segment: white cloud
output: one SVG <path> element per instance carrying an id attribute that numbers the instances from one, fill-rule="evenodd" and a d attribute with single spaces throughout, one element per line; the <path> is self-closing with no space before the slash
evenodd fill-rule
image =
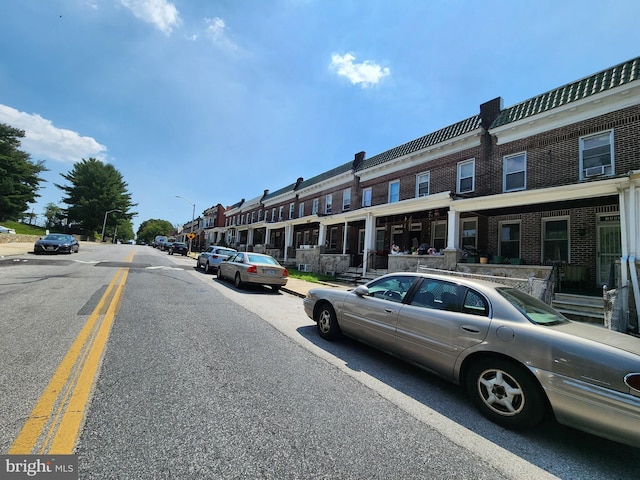
<path id="1" fill-rule="evenodd" d="M 227 48 L 236 49 L 237 47 L 228 37 L 226 33 L 226 25 L 223 19 L 218 17 L 213 18 L 205 18 L 205 22 L 207 23 L 206 32 L 207 36 L 213 40 L 217 44 L 223 47 Z"/>
<path id="2" fill-rule="evenodd" d="M 181 22 L 179 13 L 174 4 L 164 0 L 120 0 L 120 3 L 126 7 L 138 18 L 153 25 L 167 35 L 171 34 L 174 28 L 178 26 Z"/>
<path id="3" fill-rule="evenodd" d="M 338 54 L 333 54 L 331 60 L 330 68 L 336 71 L 338 75 L 347 78 L 353 84 L 361 84 L 362 87 L 365 88 L 378 83 L 381 79 L 390 74 L 389 68 L 378 65 L 367 60 L 362 63 L 353 63 L 356 57 L 349 53 L 342 56 Z"/>
<path id="4" fill-rule="evenodd" d="M 25 137 L 21 139 L 21 149 L 31 155 L 34 160 L 48 159 L 68 163 L 74 163 L 92 157 L 105 161 L 107 148 L 91 137 L 84 137 L 73 131 L 55 127 L 51 121 L 43 118 L 37 114 L 28 114 L 7 106 L 0 104 L 0 122 L 25 131 Z"/>

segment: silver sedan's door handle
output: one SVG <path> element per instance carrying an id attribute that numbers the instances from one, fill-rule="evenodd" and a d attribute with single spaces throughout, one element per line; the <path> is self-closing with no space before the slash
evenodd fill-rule
<path id="1" fill-rule="evenodd" d="M 480 333 L 480 331 L 477 327 L 470 325 L 462 325 L 461 328 L 466 331 L 472 333 Z"/>
<path id="2" fill-rule="evenodd" d="M 385 311 L 387 313 L 393 313 L 396 312 L 392 309 L 386 308 Z"/>

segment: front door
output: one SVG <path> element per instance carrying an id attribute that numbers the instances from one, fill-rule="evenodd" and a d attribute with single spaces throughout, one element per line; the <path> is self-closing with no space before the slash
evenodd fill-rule
<path id="1" fill-rule="evenodd" d="M 597 230 L 598 232 L 597 243 L 597 280 L 599 285 L 606 284 L 612 286 L 611 276 L 616 260 L 620 259 L 622 253 L 621 244 L 621 238 L 620 217 L 619 213 L 611 213 L 607 214 L 603 214 L 598 217 Z"/>

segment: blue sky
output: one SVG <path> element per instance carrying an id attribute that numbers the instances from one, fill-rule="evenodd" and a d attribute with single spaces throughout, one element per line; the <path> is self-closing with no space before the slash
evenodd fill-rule
<path id="1" fill-rule="evenodd" d="M 190 220 L 194 203 L 196 216 L 213 204 L 230 205 L 288 185 L 299 177 L 308 178 L 351 160 L 359 150 L 371 156 L 478 113 L 480 104 L 501 95 L 505 107 L 640 55 L 640 3 L 636 0 L 603 1 L 573 0 L 500 1 L 271 0 L 4 0 L 0 20 L 0 121 L 25 130 L 22 149 L 49 168 L 33 211 L 41 216 L 47 203 L 59 203 L 63 193 L 52 184 L 66 182 L 59 174 L 68 173 L 76 162 L 93 157 L 113 164 L 127 182 L 138 215 L 134 220 L 134 233 L 142 220 L 162 218 L 176 225 Z"/>

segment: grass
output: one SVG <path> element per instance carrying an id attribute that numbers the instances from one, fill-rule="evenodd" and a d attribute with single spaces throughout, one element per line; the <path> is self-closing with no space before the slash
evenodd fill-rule
<path id="1" fill-rule="evenodd" d="M 294 278 L 314 283 L 328 282 L 335 281 L 335 277 L 327 275 L 315 273 L 307 272 L 302 272 L 296 269 L 287 268 L 290 278 Z"/>
<path id="2" fill-rule="evenodd" d="M 6 221 L 4 222 L 0 222 L 3 226 L 14 229 L 16 232 L 16 234 L 31 235 L 45 235 L 45 228 L 36 226 L 22 223 L 13 221 Z"/>

